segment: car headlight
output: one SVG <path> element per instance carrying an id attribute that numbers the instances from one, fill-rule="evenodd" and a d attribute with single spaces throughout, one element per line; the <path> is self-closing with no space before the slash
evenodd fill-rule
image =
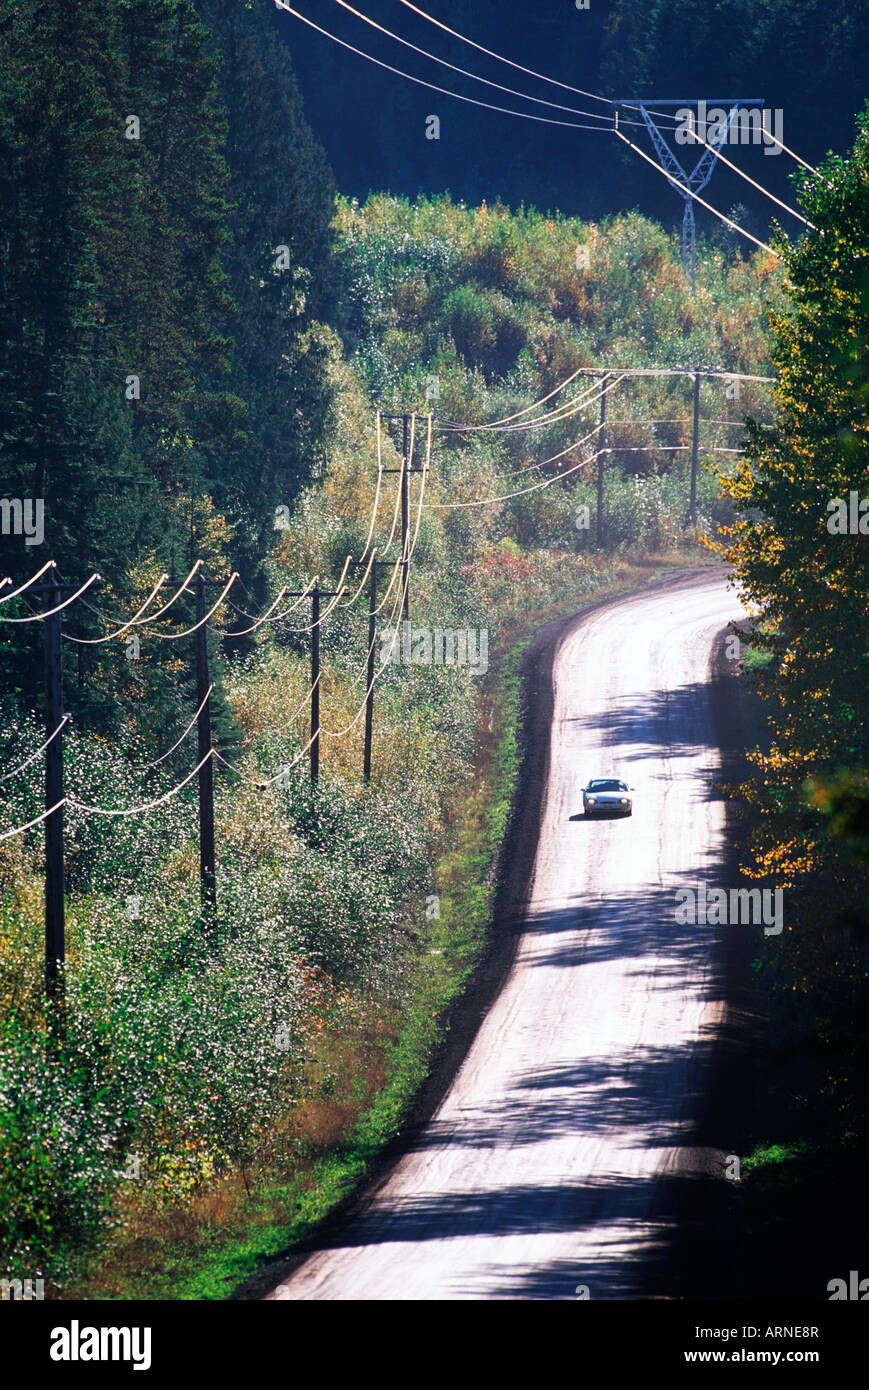
<path id="1" fill-rule="evenodd" d="M 596 798 L 594 797 L 587 797 L 587 803 L 590 804 L 596 804 Z"/>
<path id="2" fill-rule="evenodd" d="M 621 799 L 620 797 L 620 803 L 624 805 L 626 804 L 630 804 L 630 800 L 626 797 L 622 797 Z"/>

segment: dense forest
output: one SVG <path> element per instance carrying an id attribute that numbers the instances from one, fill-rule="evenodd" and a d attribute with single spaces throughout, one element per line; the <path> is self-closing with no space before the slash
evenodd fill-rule
<path id="1" fill-rule="evenodd" d="M 738 790 L 751 812 L 746 872 L 783 878 L 802 892 L 804 920 L 830 923 L 814 946 L 758 961 L 783 1037 L 812 1054 L 814 1088 L 798 1111 L 779 1111 L 754 1160 L 759 1182 L 815 1178 L 835 1153 L 850 1182 L 865 1130 L 865 567 L 857 540 L 832 536 L 816 517 L 833 488 L 835 496 L 866 485 L 869 169 L 866 121 L 849 156 L 824 164 L 825 179 L 768 182 L 796 198 L 819 230 L 796 245 L 739 249 L 730 231 L 700 236 L 696 294 L 685 283 L 677 238 L 634 206 L 669 216 L 666 196 L 612 152 L 611 164 L 558 136 L 543 142 L 445 111 L 440 144 L 424 140 L 424 97 L 372 72 L 264 5 L 229 0 L 0 0 L 0 453 L 6 498 L 43 504 L 40 542 L 26 527 L 3 524 L 0 557 L 14 589 L 53 559 L 65 583 L 101 582 L 63 613 L 66 734 L 67 1030 L 57 1038 L 43 996 L 43 850 L 40 828 L 0 841 L 0 1228 L 6 1273 L 45 1276 L 54 1296 L 222 1297 L 258 1262 L 308 1229 L 395 1134 L 483 949 L 498 852 L 516 779 L 518 713 L 515 650 L 543 618 L 616 591 L 661 567 L 710 558 L 703 540 L 722 528 L 727 558 L 761 617 L 746 663 L 772 715 L 759 733 L 756 780 Z M 852 142 L 867 18 L 860 4 L 838 6 L 839 23 L 818 64 L 802 67 L 817 6 L 708 6 L 680 50 L 695 65 L 691 78 L 744 85 L 783 54 L 782 90 L 756 94 L 803 113 L 798 148 L 814 160 Z M 450 6 L 451 23 L 534 66 L 592 90 L 675 83 L 670 62 L 681 5 L 536 12 L 521 22 L 498 6 Z M 42 600 L 0 591 L 4 827 L 28 824 L 42 811 Z M 486 635 L 492 670 L 378 662 L 371 779 L 362 780 L 366 663 L 370 657 L 366 600 L 372 550 L 377 550 L 377 656 L 402 615 L 397 473 L 407 414 L 415 474 L 409 485 L 411 623 Z M 169 602 L 197 560 L 210 584 L 208 639 L 216 763 L 217 911 L 206 919 L 199 888 L 192 593 L 140 624 L 129 642 L 129 616 Z M 322 768 L 308 777 L 312 583 L 327 594 L 320 628 Z M 721 372 L 703 379 L 698 515 L 688 517 L 692 380 L 685 376 L 627 376 L 631 369 Z M 486 429 L 547 403 L 534 432 Z M 607 386 L 606 452 L 599 474 L 600 391 Z M 565 45 L 562 29 L 589 25 L 590 41 Z M 831 106 L 823 108 L 825 75 L 841 60 Z M 332 5 L 310 7 L 324 24 L 348 19 Z"/>

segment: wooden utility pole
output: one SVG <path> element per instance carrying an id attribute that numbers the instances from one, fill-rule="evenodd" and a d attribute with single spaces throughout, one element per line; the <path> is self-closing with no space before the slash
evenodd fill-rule
<path id="1" fill-rule="evenodd" d="M 310 597 L 312 606 L 311 649 L 311 692 L 310 717 L 311 735 L 309 749 L 311 782 L 315 782 L 319 774 L 320 724 L 320 679 L 321 671 L 320 648 L 320 602 L 322 598 L 339 597 L 339 591 L 323 591 L 316 582 L 312 588 L 300 591 L 287 591 L 286 597 Z"/>
<path id="2" fill-rule="evenodd" d="M 411 473 L 425 473 L 425 467 L 413 468 L 410 453 L 410 414 L 406 412 L 399 414 L 381 413 L 381 419 L 398 419 L 402 420 L 403 446 L 403 467 L 399 469 L 382 469 L 383 473 L 401 473 L 401 498 L 402 536 L 401 555 L 403 596 L 403 621 L 409 621 L 409 516 L 410 512 L 409 499 L 409 477 Z"/>
<path id="3" fill-rule="evenodd" d="M 700 417 L 700 386 L 701 374 L 698 370 L 694 372 L 693 407 L 693 423 L 690 490 L 689 520 L 692 525 L 696 522 L 696 502 L 699 447 Z"/>
<path id="4" fill-rule="evenodd" d="M 403 455 L 404 465 L 401 477 L 402 548 L 403 619 L 409 621 L 409 471 L 411 467 L 409 435 L 410 417 L 406 412 L 403 417 Z"/>
<path id="5" fill-rule="evenodd" d="M 64 1025 L 65 983 L 64 976 L 65 954 L 65 903 L 63 831 L 63 806 L 58 804 L 64 798 L 63 757 L 63 734 L 59 731 L 46 748 L 45 779 L 45 810 L 56 807 L 45 819 L 45 970 L 46 996 L 53 1019 L 61 1033 Z M 42 589 L 46 596 L 49 616 L 45 618 L 46 730 L 49 738 L 63 721 L 62 660 L 62 612 L 50 613 L 61 603 L 61 587 L 58 581 L 56 565 L 49 569 L 50 581 Z"/>
<path id="6" fill-rule="evenodd" d="M 311 678 L 312 682 L 311 699 L 311 734 L 310 757 L 310 775 L 312 783 L 317 780 L 319 773 L 320 711 L 320 592 L 319 585 L 315 583 L 311 592 L 312 608 Z"/>
<path id="7" fill-rule="evenodd" d="M 376 631 L 377 558 L 373 557 L 371 565 L 369 605 L 367 679 L 364 741 L 363 778 L 366 783 L 370 781 L 373 719 L 374 677 L 375 658 L 374 651 Z"/>
<path id="8" fill-rule="evenodd" d="M 598 446 L 597 475 L 597 497 L 596 538 L 598 550 L 603 548 L 604 467 L 604 453 L 606 445 L 606 414 L 608 373 L 602 377 L 602 393 L 600 397 L 600 416 Z"/>
<path id="9" fill-rule="evenodd" d="M 363 778 L 366 783 L 370 781 L 372 749 L 374 696 L 375 676 L 375 656 L 378 566 L 401 565 L 402 561 L 400 557 L 391 561 L 378 561 L 375 554 L 370 563 L 369 611 L 368 634 L 368 655 L 367 659 L 363 767 Z M 353 561 L 353 568 L 367 568 L 369 563 L 365 561 Z"/>
<path id="10" fill-rule="evenodd" d="M 62 593 L 67 590 L 78 590 L 81 586 L 61 583 L 56 565 L 51 563 L 45 583 L 27 586 L 26 592 L 32 597 L 43 596 L 47 599 L 44 622 L 46 699 L 45 704 L 46 729 L 49 740 L 46 748 L 44 804 L 47 814 L 44 819 L 45 850 L 45 986 L 50 1022 L 56 1037 L 62 1037 L 65 1030 L 64 1008 L 65 1002 L 65 903 L 63 802 L 64 793 L 63 738 L 61 726 L 64 722 L 62 670 L 62 615 L 59 609 Z M 97 585 L 103 582 L 96 576 Z"/>
<path id="11" fill-rule="evenodd" d="M 213 924 L 216 910 L 216 863 L 214 829 L 214 764 L 211 756 L 212 738 L 210 713 L 208 644 L 206 618 L 206 582 L 200 570 L 196 583 L 196 656 L 197 702 L 200 707 L 197 720 L 199 773 L 198 778 L 200 846 L 200 893 L 203 922 L 207 931 Z"/>

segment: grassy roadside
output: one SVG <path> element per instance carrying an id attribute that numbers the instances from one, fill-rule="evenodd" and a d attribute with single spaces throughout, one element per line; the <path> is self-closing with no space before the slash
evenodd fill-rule
<path id="1" fill-rule="evenodd" d="M 324 1042 L 331 1064 L 275 1140 L 268 1170 L 233 1176 L 154 1217 L 149 1229 L 130 1235 L 122 1226 L 87 1274 L 64 1290 L 64 1298 L 223 1299 L 279 1252 L 285 1254 L 346 1199 L 399 1135 L 437 1054 L 449 1040 L 451 1012 L 487 953 L 498 862 L 520 773 L 521 671 L 523 656 L 541 626 L 580 607 L 629 592 L 669 570 L 698 563 L 694 554 L 622 562 L 596 592 L 525 616 L 504 637 L 493 655 L 479 695 L 477 756 L 474 770 L 452 805 L 436 876 L 437 893 L 421 952 L 410 1003 L 400 1018 L 379 1010 L 374 1000 L 361 1012 L 354 1028 Z"/>

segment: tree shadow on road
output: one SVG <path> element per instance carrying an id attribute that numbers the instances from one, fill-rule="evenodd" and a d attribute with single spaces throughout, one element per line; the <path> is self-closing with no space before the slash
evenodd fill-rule
<path id="1" fill-rule="evenodd" d="M 604 710 L 572 716 L 564 721 L 587 730 L 595 747 L 620 748 L 619 762 L 638 762 L 649 758 L 660 759 L 662 749 L 667 749 L 669 758 L 696 756 L 708 751 L 711 720 L 709 709 L 709 686 L 699 681 L 671 688 L 630 693 L 607 705 Z"/>

